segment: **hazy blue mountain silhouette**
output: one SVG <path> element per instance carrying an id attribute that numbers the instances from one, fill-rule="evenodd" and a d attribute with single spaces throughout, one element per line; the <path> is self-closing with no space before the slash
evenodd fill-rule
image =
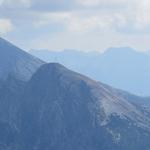
<path id="1" fill-rule="evenodd" d="M 30 53 L 48 62 L 58 62 L 74 70 L 87 75 L 95 79 L 103 82 L 113 86 L 130 92 L 139 95 L 149 96 L 150 94 L 149 90 L 150 88 L 150 56 L 148 53 L 144 53 L 138 52 L 133 49 L 128 47 L 123 47 L 125 48 L 111 48 L 107 50 L 107 51 L 103 53 L 89 52 L 86 53 L 74 50 L 67 50 L 59 52 L 50 51 L 46 50 L 34 50 L 30 51 Z"/>

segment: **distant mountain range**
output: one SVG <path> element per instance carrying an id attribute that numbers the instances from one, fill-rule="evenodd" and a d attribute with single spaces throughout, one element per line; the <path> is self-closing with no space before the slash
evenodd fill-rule
<path id="1" fill-rule="evenodd" d="M 150 62 L 150 56 L 148 52 L 146 53 L 139 52 L 133 49 L 128 47 L 123 47 L 125 48 L 111 48 L 107 50 L 103 53 L 93 52 L 84 52 L 73 50 L 66 50 L 58 52 L 54 51 L 42 50 L 31 50 L 30 53 L 35 56 L 47 62 L 57 62 L 67 66 L 67 67 L 83 74 L 85 74 L 96 80 L 101 81 L 108 84 L 113 86 L 130 92 L 138 95 L 145 96 L 150 96 Z"/>
<path id="2" fill-rule="evenodd" d="M 98 82 L 78 73 L 72 71 L 60 64 L 56 63 L 46 63 L 24 52 L 20 49 L 8 42 L 0 38 L 0 59 L 4 59 L 0 64 L 0 70 L 1 72 L 5 71 L 5 67 L 8 66 L 5 73 L 1 74 L 0 83 L 0 150 L 80 150 L 149 150 L 150 144 L 150 110 L 142 106 L 140 102 L 145 101 L 145 99 L 114 88 L 105 84 Z M 23 65 L 19 65 L 19 69 L 14 69 L 19 64 L 23 62 Z"/>

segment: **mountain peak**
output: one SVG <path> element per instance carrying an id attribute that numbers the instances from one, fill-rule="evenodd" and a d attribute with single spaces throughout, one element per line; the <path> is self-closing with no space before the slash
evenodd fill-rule
<path id="1" fill-rule="evenodd" d="M 47 63 L 49 64 L 45 64 L 40 67 L 33 77 L 34 78 L 38 78 L 34 80 L 46 80 L 48 81 L 47 84 L 50 82 L 56 82 L 57 79 L 57 82 L 61 82 L 64 83 L 69 84 L 73 82 L 81 82 L 79 81 L 85 82 L 93 86 L 96 82 L 89 78 L 85 76 L 73 71 L 58 63 Z M 39 84 L 44 84 L 42 83 L 36 83 Z M 66 81 L 68 82 L 65 82 Z"/>
<path id="2" fill-rule="evenodd" d="M 53 68 L 58 69 L 62 68 L 67 69 L 66 67 L 61 64 L 56 62 L 54 62 L 50 63 L 44 64 L 45 68 L 52 68 L 55 69 Z"/>
<path id="3" fill-rule="evenodd" d="M 34 88 L 34 93 L 40 93 L 42 96 L 45 95 L 45 90 L 48 95 L 47 97 L 50 97 L 50 95 L 55 93 L 59 97 L 62 93 L 62 97 L 66 95 L 70 92 L 74 95 L 74 93 L 78 93 L 78 95 L 80 95 L 84 94 L 89 96 L 90 97 L 87 99 L 88 98 L 84 98 L 81 100 L 85 103 L 94 103 L 93 105 L 94 109 L 99 109 L 97 113 L 100 113 L 102 110 L 105 115 L 105 119 L 100 123 L 103 124 L 107 123 L 107 119 L 112 115 L 115 114 L 121 117 L 130 119 L 136 122 L 142 126 L 144 126 L 143 121 L 142 113 L 133 105 L 129 103 L 121 96 L 112 88 L 106 85 L 99 82 L 93 80 L 85 76 L 78 73 L 72 71 L 68 69 L 62 65 L 58 63 L 48 63 L 50 64 L 45 64 L 41 66 L 38 70 L 33 76 L 29 85 L 29 86 L 28 90 L 33 92 L 32 88 L 33 90 Z M 75 102 L 80 103 L 77 98 Z M 91 96 L 93 98 L 89 99 Z"/>
<path id="4" fill-rule="evenodd" d="M 119 150 L 120 148 L 110 146 L 110 148 L 107 147 L 111 143 L 118 146 L 118 144 L 122 146 L 128 137 L 133 136 L 132 140 L 140 136 L 140 130 L 149 131 L 149 121 L 148 117 L 144 116 L 142 111 L 134 105 L 130 103 L 120 94 L 114 89 L 108 86 L 95 81 L 72 71 L 57 63 L 51 63 L 42 65 L 27 84 L 25 88 L 24 93 L 21 100 L 22 100 L 20 116 L 21 124 L 21 130 L 23 134 L 23 138 L 22 141 L 25 142 L 25 149 L 29 149 L 28 147 L 32 147 L 33 150 L 36 144 L 40 149 L 59 149 L 66 150 L 70 149 L 73 150 L 77 149 L 80 150 L 84 149 L 89 150 L 93 149 L 96 150 L 101 149 L 114 150 Z M 97 146 L 101 140 L 100 146 Z M 103 138 L 105 138 L 105 142 L 103 142 Z M 37 142 L 29 142 L 33 140 Z"/>
<path id="5" fill-rule="evenodd" d="M 51 73 L 54 72 L 52 73 L 57 72 L 63 73 L 61 72 L 65 71 L 69 71 L 69 69 L 68 69 L 64 66 L 59 63 L 51 62 L 53 63 L 47 63 L 43 65 L 41 66 L 43 67 L 39 67 L 41 68 L 37 71 L 39 72 L 48 73 L 46 74 Z"/>

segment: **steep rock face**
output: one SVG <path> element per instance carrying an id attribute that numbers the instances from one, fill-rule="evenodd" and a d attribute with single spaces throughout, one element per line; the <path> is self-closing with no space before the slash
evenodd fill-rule
<path id="1" fill-rule="evenodd" d="M 40 60 L 23 51 L 19 48 L 5 40 L 1 38 L 0 39 L 0 80 L 5 80 L 10 76 L 12 76 L 22 81 L 27 81 L 31 78 L 32 74 L 45 62 L 43 62 Z"/>
<path id="2" fill-rule="evenodd" d="M 23 51 L 19 48 L 15 46 L 7 41 L 1 38 L 0 39 L 0 122 L 2 122 L 2 124 L 5 124 L 9 127 L 5 130 L 6 132 L 6 137 L 10 126 L 11 130 L 14 129 L 15 131 L 19 129 L 16 128 L 16 114 L 18 109 L 20 105 L 19 97 L 20 97 L 23 91 L 26 84 L 31 77 L 36 71 L 44 62 L 38 59 Z M 0 129 L 0 134 L 2 133 Z"/>
<path id="3" fill-rule="evenodd" d="M 18 103 L 16 101 L 19 96 L 21 93 L 25 84 L 31 77 L 36 71 L 44 62 L 36 58 L 25 52 L 19 48 L 5 40 L 1 38 L 0 39 L 0 120 L 2 120 L 7 117 L 8 118 L 9 114 L 8 116 L 9 111 L 11 115 L 13 108 L 10 108 L 11 104 L 17 105 L 16 104 Z M 6 111 L 7 109 L 7 113 Z"/>
<path id="4" fill-rule="evenodd" d="M 6 122 L 4 122 L 0 121 L 0 149 L 2 150 L 6 150 L 11 149 L 9 150 L 16 149 L 17 149 L 17 146 L 18 142 L 17 144 L 18 138 L 18 132 L 15 128 L 11 127 L 11 125 Z"/>
<path id="5" fill-rule="evenodd" d="M 25 150 L 26 149 L 31 150 L 35 149 L 40 150 L 44 149 L 63 150 L 100 150 L 121 150 L 134 150 L 132 149 L 141 150 L 143 147 L 147 150 L 150 146 L 149 142 L 150 134 L 150 126 L 149 117 L 144 116 L 143 112 L 134 105 L 126 101 L 125 98 L 112 92 L 108 87 L 103 84 L 99 83 L 79 74 L 73 72 L 58 64 L 53 63 L 49 64 L 45 64 L 37 71 L 29 82 L 21 99 L 22 103 L 19 112 L 20 124 L 19 122 L 20 134 L 20 148 Z"/>

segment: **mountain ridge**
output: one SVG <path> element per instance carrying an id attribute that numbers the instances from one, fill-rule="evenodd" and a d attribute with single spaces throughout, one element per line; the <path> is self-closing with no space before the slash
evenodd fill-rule
<path id="1" fill-rule="evenodd" d="M 84 85 L 88 87 L 90 87 L 89 92 L 96 96 L 99 99 L 100 96 L 101 101 L 105 108 L 105 103 L 107 106 L 107 107 L 105 111 L 106 114 L 110 115 L 112 113 L 116 113 L 117 109 L 114 108 L 112 111 L 107 109 L 111 108 L 109 109 L 113 108 L 113 105 L 116 106 L 114 105 L 118 106 L 117 103 L 122 107 L 120 109 L 119 115 L 127 115 L 127 117 L 134 119 L 134 117 L 132 117 L 128 116 L 128 113 L 126 114 L 123 113 L 126 112 L 132 112 L 134 109 L 135 113 L 135 114 L 139 112 L 136 112 L 136 107 L 134 108 L 129 102 L 124 99 L 124 97 L 118 98 L 117 95 L 119 93 L 112 92 L 112 90 L 113 88 L 109 86 L 99 82 L 93 80 L 85 76 L 75 72 L 68 69 L 62 65 L 58 63 L 49 63 L 41 66 L 31 79 L 31 80 L 42 81 L 41 83 L 38 82 L 36 83 L 37 87 L 40 85 L 44 88 L 49 83 L 53 82 L 53 78 L 55 82 L 58 82 L 65 88 L 69 86 L 69 87 L 73 84 L 80 82 Z M 105 98 L 108 99 L 107 104 L 104 102 L 106 102 Z M 121 101 L 123 103 L 122 106 L 120 104 Z M 126 107 L 124 106 L 128 106 L 126 108 L 127 110 L 123 109 Z M 36 86 L 31 88 L 32 89 L 36 88 Z M 112 93 L 112 96 L 106 96 L 110 94 L 111 95 Z M 44 80 L 44 79 L 48 82 L 43 82 Z M 104 97 L 104 100 L 103 98 L 101 99 L 101 97 Z M 110 111 L 110 114 L 109 113 L 108 111 Z M 38 80 L 36 79 L 37 77 L 38 79 Z M 118 91 L 115 89 L 114 89 L 114 90 Z M 109 103 L 110 101 L 110 105 Z"/>
<path id="2" fill-rule="evenodd" d="M 62 51 L 58 52 L 52 51 L 42 51 L 38 50 L 30 51 L 30 53 L 46 61 L 47 62 L 52 62 L 54 61 L 62 64 L 73 70 L 74 70 L 82 74 L 85 74 L 90 77 L 98 81 L 101 81 L 114 87 L 125 90 L 140 96 L 149 96 L 149 88 L 150 82 L 149 84 L 150 72 L 150 62 L 149 55 L 144 52 L 139 52 L 131 48 L 125 47 L 123 48 L 111 48 L 103 53 L 89 52 L 82 52 L 74 50 L 69 51 Z"/>
<path id="3" fill-rule="evenodd" d="M 16 46 L 9 42 L 1 38 L 0 39 L 0 53 L 1 51 L 0 60 L 0 77 L 2 80 L 6 80 L 10 75 L 14 76 L 21 80 L 26 81 L 31 77 L 31 74 L 37 70 L 39 66 L 43 64 L 44 62 L 37 58 L 36 58 L 33 56 L 22 50 Z"/>
<path id="4" fill-rule="evenodd" d="M 70 149 L 76 149 L 81 150 L 85 148 L 89 150 L 92 148 L 96 150 L 100 149 L 119 150 L 122 146 L 122 150 L 126 150 L 125 145 L 127 144 L 128 134 L 135 140 L 138 146 L 144 146 L 142 142 L 147 143 L 146 132 L 150 133 L 150 119 L 135 105 L 130 103 L 123 97 L 113 92 L 106 86 L 77 73 L 77 74 L 57 63 L 49 63 L 41 66 L 33 76 L 28 84 L 22 97 L 22 102 L 20 115 L 21 123 L 21 129 L 23 132 L 23 140 L 25 148 L 32 149 L 36 145 L 40 149 L 44 148 L 63 149 L 61 150 Z M 129 141 L 128 142 L 128 149 L 138 148 Z M 139 145 L 138 141 L 138 136 L 143 137 L 143 140 Z M 125 139 L 126 144 L 122 143 Z M 32 142 L 28 143 L 31 139 Z"/>
<path id="5" fill-rule="evenodd" d="M 143 99 L 130 94 L 116 89 L 100 82 L 98 82 L 90 78 L 79 73 L 77 73 L 57 63 L 44 64 L 40 62 L 25 54 L 20 55 L 20 50 L 15 50 L 8 49 L 15 56 L 21 60 L 27 57 L 22 65 L 19 70 L 17 69 L 15 74 L 8 75 L 7 80 L 0 80 L 0 145 L 0 149 L 5 150 L 7 149 L 12 150 L 41 150 L 45 149 L 60 150 L 84 150 L 82 149 L 91 150 L 121 150 L 134 150 L 132 149 L 140 150 L 142 149 L 149 150 L 150 145 L 149 141 L 150 137 L 150 112 L 135 102 L 138 99 Z M 8 64 L 15 57 L 11 57 L 7 60 L 3 59 L 1 66 L 0 70 L 5 68 L 3 67 Z M 8 68 L 10 73 L 14 70 L 15 63 Z M 27 80 L 22 80 L 22 74 L 27 75 Z M 23 69 L 28 70 L 31 76 L 28 76 Z M 3 50 L 0 49 L 0 54 L 3 54 Z M 135 103 L 130 103 L 131 98 Z M 31 66 L 35 62 L 36 67 Z M 34 71 L 30 72 L 30 71 L 33 67 Z M 7 43 L 5 47 L 9 47 Z"/>

